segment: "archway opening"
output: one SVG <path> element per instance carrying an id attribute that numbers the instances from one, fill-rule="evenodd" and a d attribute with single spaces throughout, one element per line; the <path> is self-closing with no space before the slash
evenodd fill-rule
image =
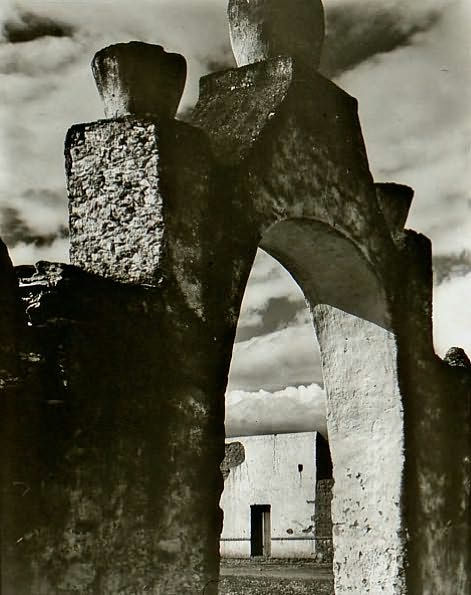
<path id="1" fill-rule="evenodd" d="M 336 230 L 334 225 L 306 219 L 290 219 L 271 225 L 264 234 L 260 246 L 286 268 L 300 287 L 306 299 L 319 342 L 324 384 L 327 396 L 327 424 L 330 449 L 332 456 L 334 481 L 332 507 L 334 566 L 344 570 L 334 574 L 338 591 L 363 589 L 378 592 L 401 580 L 404 555 L 401 518 L 401 487 L 404 467 L 403 442 L 403 411 L 397 379 L 397 357 L 395 337 L 390 329 L 390 314 L 384 286 L 373 265 L 352 240 Z M 298 444 L 293 457 L 293 467 L 300 481 L 304 478 L 305 466 L 298 456 L 302 449 Z M 233 477 L 244 468 L 243 464 L 234 469 Z M 283 444 L 281 450 L 288 452 L 288 446 Z M 380 546 L 387 543 L 387 551 Z"/>
<path id="2" fill-rule="evenodd" d="M 327 407 L 327 422 L 330 450 L 332 455 L 334 484 L 332 506 L 334 561 L 336 589 L 341 592 L 362 590 L 374 592 L 389 591 L 392 585 L 402 593 L 404 551 L 401 502 L 404 465 L 404 427 L 402 402 L 398 383 L 396 338 L 391 330 L 389 306 L 382 274 L 353 240 L 337 230 L 335 225 L 307 219 L 288 219 L 267 228 L 260 245 L 285 266 L 302 289 L 309 305 L 320 348 Z"/>
<path id="3" fill-rule="evenodd" d="M 332 547 L 325 529 L 329 527 L 331 482 L 326 482 L 331 464 L 327 442 L 325 400 L 319 349 L 312 323 L 311 315 L 303 293 L 286 269 L 265 251 L 258 250 L 247 285 L 240 314 L 226 398 L 226 458 L 223 464 L 225 487 L 221 502 L 224 513 L 224 525 L 221 541 L 222 565 L 229 564 L 227 559 L 236 558 L 255 561 L 261 557 L 283 562 L 287 575 L 298 564 L 330 563 Z M 315 508 L 319 481 L 323 481 L 322 506 Z M 316 525 L 323 520 L 322 547 L 318 545 Z"/>
<path id="4" fill-rule="evenodd" d="M 288 271 L 274 258 L 262 250 L 258 250 L 246 288 L 239 318 L 226 395 L 226 436 L 234 436 L 296 432 L 318 430 L 326 437 L 326 431 L 323 383 L 319 346 L 313 329 L 311 315 L 303 293 Z"/>

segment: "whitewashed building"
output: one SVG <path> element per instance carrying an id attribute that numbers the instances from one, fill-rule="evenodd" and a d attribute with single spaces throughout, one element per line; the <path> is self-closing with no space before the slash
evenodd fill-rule
<path id="1" fill-rule="evenodd" d="M 316 431 L 299 433 L 236 437 L 226 440 L 226 457 L 222 466 L 225 483 L 220 505 L 224 513 L 224 521 L 220 547 L 222 556 L 240 558 L 258 556 L 270 556 L 276 558 L 319 558 L 318 553 L 331 549 L 330 499 L 331 495 L 331 464 L 327 443 Z"/>

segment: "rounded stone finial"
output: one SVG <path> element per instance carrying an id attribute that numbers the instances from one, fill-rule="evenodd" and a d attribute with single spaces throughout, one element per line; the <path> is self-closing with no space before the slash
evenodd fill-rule
<path id="1" fill-rule="evenodd" d="M 238 66 L 242 66 L 248 64 L 282 55 L 292 57 L 298 61 L 315 68 L 319 66 L 325 30 L 324 25 L 324 12 L 321 0 L 229 0 L 228 11 L 232 49 Z"/>
<path id="2" fill-rule="evenodd" d="M 185 58 L 178 54 L 165 52 L 162 46 L 138 42 L 114 44 L 97 52 L 92 61 L 92 70 L 99 93 L 103 101 L 106 118 L 113 118 L 131 114 L 170 118 L 175 116 L 185 85 L 187 68 Z"/>

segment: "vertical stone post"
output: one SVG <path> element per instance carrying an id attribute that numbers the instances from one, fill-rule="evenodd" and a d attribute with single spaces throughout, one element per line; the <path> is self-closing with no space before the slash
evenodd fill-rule
<path id="1" fill-rule="evenodd" d="M 391 332 L 373 323 L 328 306 L 317 306 L 314 310 L 315 324 L 321 350 L 323 372 L 328 398 L 328 427 L 334 467 L 334 480 L 332 508 L 335 584 L 335 594 L 358 592 L 364 587 L 365 592 L 402 595 L 406 590 L 404 569 L 405 559 L 401 506 L 404 459 L 403 416 L 396 366 L 396 348 L 394 336 Z"/>
<path id="2" fill-rule="evenodd" d="M 224 454 L 224 392 L 235 330 L 234 318 L 226 313 L 232 273 L 231 267 L 222 267 L 215 243 L 221 228 L 212 192 L 211 156 L 201 131 L 173 119 L 182 89 L 183 59 L 156 46 L 134 43 L 109 47 L 96 55 L 93 68 L 109 120 L 72 127 L 67 137 L 66 154 L 70 207 L 71 263 L 115 285 L 108 292 L 109 312 L 103 311 L 93 321 L 98 330 L 93 350 L 98 349 L 107 372 L 103 379 L 93 362 L 83 367 L 77 383 L 93 388 L 93 396 L 83 393 L 81 399 L 93 398 L 101 412 L 107 439 L 100 440 L 96 466 L 102 477 L 84 470 L 84 477 L 99 490 L 101 501 L 114 502 L 100 528 L 101 540 L 92 548 L 96 566 L 101 567 L 95 593 L 106 594 L 148 592 L 169 595 L 215 594 L 217 589 L 221 519 L 218 504 L 222 483 L 219 466 Z M 93 510 L 98 505 L 92 490 L 88 500 Z M 118 320 L 120 308 L 126 320 Z"/>

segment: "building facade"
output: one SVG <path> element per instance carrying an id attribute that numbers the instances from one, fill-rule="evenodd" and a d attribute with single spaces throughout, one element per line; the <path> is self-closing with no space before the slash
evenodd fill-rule
<path id="1" fill-rule="evenodd" d="M 226 457 L 222 466 L 225 483 L 224 491 L 221 498 L 221 507 L 224 512 L 224 522 L 220 548 L 222 557 L 243 558 L 262 556 L 280 558 L 315 558 L 326 559 L 326 552 L 331 551 L 330 501 L 331 497 L 331 466 L 327 443 L 318 432 L 297 433 L 239 437 L 229 439 L 226 444 Z M 322 535 L 316 535 L 316 520 L 322 523 Z"/>

